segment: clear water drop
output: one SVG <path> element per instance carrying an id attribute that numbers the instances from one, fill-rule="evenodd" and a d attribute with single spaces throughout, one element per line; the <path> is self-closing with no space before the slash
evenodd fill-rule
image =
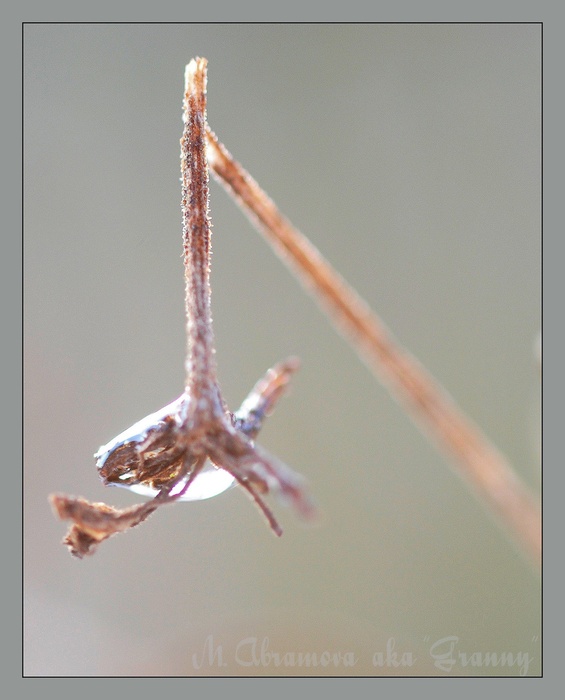
<path id="1" fill-rule="evenodd" d="M 235 481 L 234 477 L 229 473 L 210 464 L 208 465 L 195 478 L 185 493 L 177 499 L 180 501 L 189 501 L 204 500 L 219 495 L 233 486 Z M 158 495 L 158 490 L 142 484 L 135 484 L 129 485 L 125 483 L 122 485 L 135 493 L 143 496 L 152 497 Z M 171 490 L 170 495 L 174 495 L 183 489 L 188 477 L 182 480 Z"/>

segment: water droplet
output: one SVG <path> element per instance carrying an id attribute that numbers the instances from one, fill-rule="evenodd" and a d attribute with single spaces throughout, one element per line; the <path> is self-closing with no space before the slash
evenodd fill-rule
<path id="1" fill-rule="evenodd" d="M 178 501 L 190 501 L 203 500 L 217 496 L 233 486 L 235 481 L 234 477 L 229 473 L 210 464 L 208 464 L 195 478 L 184 494 L 179 497 Z M 123 484 L 124 487 L 133 492 L 143 496 L 152 497 L 157 496 L 158 490 L 142 484 L 133 484 L 131 485 Z M 187 477 L 174 487 L 171 491 L 171 496 L 181 491 L 187 480 Z"/>

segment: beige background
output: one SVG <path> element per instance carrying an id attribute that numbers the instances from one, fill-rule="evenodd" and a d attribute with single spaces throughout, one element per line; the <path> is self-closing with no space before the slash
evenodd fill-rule
<path id="1" fill-rule="evenodd" d="M 265 427 L 260 442 L 306 476 L 324 513 L 319 527 L 305 528 L 281 504 L 273 504 L 286 533 L 276 541 L 244 494 L 233 490 L 212 500 L 163 509 L 142 527 L 105 543 L 94 557 L 79 563 L 59 543 L 66 527 L 50 513 L 47 494 L 59 490 L 124 506 L 139 501 L 133 494 L 101 487 L 91 454 L 133 422 L 175 398 L 183 387 L 184 322 L 179 199 L 179 148 L 183 67 L 196 54 L 209 58 L 209 120 L 212 128 L 282 208 L 381 314 L 397 337 L 430 369 L 511 460 L 532 488 L 539 490 L 539 389 L 534 347 L 540 323 L 540 28 L 533 25 L 367 25 L 363 26 L 235 25 L 27 25 L 25 29 L 25 672 L 32 675 L 240 675 L 425 675 L 438 673 L 429 650 L 438 639 L 456 637 L 451 675 L 518 674 L 521 667 L 464 667 L 456 652 L 528 652 L 530 674 L 540 673 L 540 592 L 538 579 L 452 471 L 381 388 L 215 182 L 211 186 L 213 308 L 220 379 L 226 397 L 234 409 L 266 368 L 291 353 L 304 362 L 292 390 Z M 356 666 L 277 667 L 269 652 L 354 653 Z M 413 655 L 411 667 L 387 666 L 386 644 Z M 257 665 L 250 663 L 252 640 L 256 640 Z M 372 664 L 381 650 L 385 666 Z M 208 659 L 207 639 L 217 654 Z"/>

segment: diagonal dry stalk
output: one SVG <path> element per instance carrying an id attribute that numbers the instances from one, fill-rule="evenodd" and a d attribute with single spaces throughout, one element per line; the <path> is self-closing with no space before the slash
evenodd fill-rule
<path id="1" fill-rule="evenodd" d="M 52 506 L 59 517 L 73 522 L 65 541 L 72 554 L 79 557 L 93 553 L 99 543 L 111 536 L 140 524 L 161 505 L 174 502 L 183 497 L 209 463 L 231 475 L 260 508 L 274 533 L 281 536 L 282 530 L 261 495 L 271 492 L 281 495 L 303 516 L 311 516 L 314 510 L 300 477 L 253 441 L 264 420 L 284 391 L 298 363 L 292 358 L 276 366 L 256 385 L 237 413 L 232 414 L 224 402 L 217 381 L 212 323 L 209 275 L 211 248 L 211 229 L 208 214 L 208 172 L 205 141 L 206 115 L 206 59 L 195 59 L 186 68 L 183 118 L 184 126 L 181 142 L 182 211 L 187 327 L 187 348 L 185 392 L 179 399 L 136 424 L 99 450 L 96 456 L 100 476 L 106 485 L 118 485 L 155 494 L 154 500 L 120 511 L 102 503 L 91 503 L 81 498 L 57 494 L 51 497 Z"/>
<path id="2" fill-rule="evenodd" d="M 479 498 L 497 519 L 512 535 L 522 550 L 539 566 L 541 561 L 541 514 L 537 502 L 503 456 L 461 410 L 433 377 L 396 341 L 380 319 L 331 266 L 311 243 L 280 213 L 275 204 L 218 140 L 212 131 L 207 128 L 208 160 L 214 174 L 305 287 L 318 301 L 332 322 L 428 437 L 434 441 L 458 474 L 472 486 Z"/>

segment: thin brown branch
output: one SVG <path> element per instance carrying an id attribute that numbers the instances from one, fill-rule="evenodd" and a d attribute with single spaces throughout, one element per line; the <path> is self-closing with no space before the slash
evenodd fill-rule
<path id="1" fill-rule="evenodd" d="M 306 288 L 318 301 L 333 323 L 416 422 L 446 455 L 458 474 L 466 480 L 505 528 L 510 531 L 521 548 L 539 565 L 541 558 L 541 514 L 536 501 L 505 459 L 473 423 L 457 406 L 435 379 L 396 341 L 380 319 L 330 265 L 310 242 L 282 215 L 269 197 L 217 139 L 211 130 L 207 129 L 208 161 L 215 175 Z"/>
<path id="2" fill-rule="evenodd" d="M 64 543 L 77 558 L 93 553 L 100 542 L 141 523 L 161 505 L 179 500 L 192 500 L 190 491 L 201 477 L 208 486 L 207 496 L 216 495 L 232 484 L 226 472 L 249 493 L 266 518 L 274 533 L 279 536 L 283 533 L 273 514 L 258 493 L 274 493 L 293 505 L 301 516 L 310 517 L 315 512 L 300 477 L 253 441 L 265 418 L 285 391 L 291 376 L 297 369 L 297 361 L 291 358 L 270 370 L 256 386 L 235 415 L 228 410 L 217 383 L 211 313 L 209 274 L 211 248 L 210 223 L 208 217 L 208 171 L 205 142 L 206 112 L 206 59 L 196 58 L 186 68 L 181 153 L 183 244 L 186 291 L 187 348 L 185 392 L 175 401 L 135 424 L 100 449 L 95 456 L 100 476 L 105 484 L 121 486 L 154 497 L 152 501 L 122 510 L 71 496 L 55 495 L 50 498 L 57 517 L 73 522 Z"/>
<path id="3" fill-rule="evenodd" d="M 182 191 L 181 197 L 183 248 L 185 276 L 185 300 L 187 325 L 186 394 L 204 394 L 205 399 L 211 401 L 215 392 L 216 378 L 211 312 L 211 294 L 209 281 L 211 244 L 211 233 L 208 212 L 208 169 L 206 160 L 205 145 L 207 61 L 202 58 L 197 58 L 186 66 L 183 111 L 184 130 L 181 140 L 181 169 Z"/>

